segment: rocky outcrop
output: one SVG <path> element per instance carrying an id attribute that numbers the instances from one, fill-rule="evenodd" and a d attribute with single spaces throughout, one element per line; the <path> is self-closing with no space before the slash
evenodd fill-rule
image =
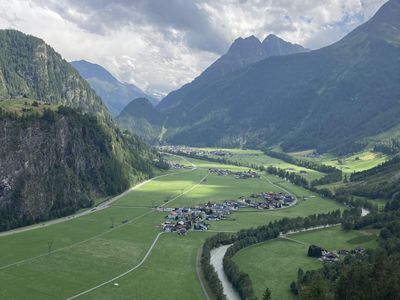
<path id="1" fill-rule="evenodd" d="M 81 208 L 91 206 L 96 196 L 115 194 L 128 188 L 133 181 L 141 180 L 149 177 L 151 173 L 150 157 L 153 155 L 143 143 L 133 136 L 125 136 L 116 128 L 104 127 L 93 117 L 86 115 L 81 115 L 70 109 L 61 107 L 55 112 L 48 110 L 41 116 L 19 116 L 0 112 L 0 230 L 5 230 L 51 218 L 70 214 Z"/>

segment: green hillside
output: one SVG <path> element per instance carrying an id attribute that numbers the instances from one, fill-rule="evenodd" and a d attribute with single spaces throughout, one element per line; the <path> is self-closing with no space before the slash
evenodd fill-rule
<path id="1" fill-rule="evenodd" d="M 257 148 L 278 144 L 286 151 L 294 151 L 308 149 L 316 149 L 320 152 L 330 151 L 344 153 L 360 150 L 368 144 L 367 137 L 378 135 L 398 125 L 400 86 L 397 81 L 400 76 L 400 0 L 391 0 L 381 8 L 373 18 L 333 45 L 311 52 L 268 58 L 224 77 L 210 82 L 200 90 L 188 94 L 179 105 L 164 112 L 168 118 L 167 127 L 167 140 L 176 144 L 189 144 L 197 146 L 237 146 L 244 144 L 249 148 Z"/>
<path id="2" fill-rule="evenodd" d="M 93 116 L 80 114 L 74 110 L 63 106 L 51 106 L 34 102 L 9 101 L 17 104 L 15 108 L 0 101 L 0 125 L 3 132 L 0 136 L 0 155 L 2 159 L 0 171 L 0 231 L 74 213 L 78 209 L 92 206 L 96 197 L 113 195 L 125 191 L 135 182 L 149 178 L 152 173 L 152 160 L 158 156 L 133 135 L 123 134 L 114 126 L 106 126 Z"/>
<path id="3" fill-rule="evenodd" d="M 151 103 L 147 98 L 138 98 L 133 100 L 123 109 L 121 113 L 117 116 L 116 121 L 122 129 L 124 129 L 136 134 L 143 138 L 146 141 L 152 143 L 156 143 L 159 141 L 159 137 L 162 131 L 163 126 L 165 122 L 165 117 L 157 110 L 154 107 Z"/>
<path id="4" fill-rule="evenodd" d="M 74 68 L 42 40 L 13 30 L 0 30 L 0 100 L 0 126 L 2 130 L 0 134 L 0 155 L 1 159 L 0 178 L 0 231 L 72 213 L 81 208 L 92 206 L 96 197 L 114 195 L 127 189 L 134 183 L 152 177 L 153 161 L 158 159 L 158 155 L 135 135 L 123 133 L 112 120 L 101 100 Z"/>

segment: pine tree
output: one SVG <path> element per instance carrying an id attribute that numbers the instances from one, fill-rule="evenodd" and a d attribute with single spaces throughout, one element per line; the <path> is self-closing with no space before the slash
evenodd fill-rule
<path id="1" fill-rule="evenodd" d="M 265 290 L 265 291 L 263 295 L 263 300 L 271 300 L 271 292 L 269 288 L 267 287 Z"/>

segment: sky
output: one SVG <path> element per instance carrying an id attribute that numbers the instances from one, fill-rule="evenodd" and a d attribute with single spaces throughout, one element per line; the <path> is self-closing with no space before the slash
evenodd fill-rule
<path id="1" fill-rule="evenodd" d="M 84 59 L 102 65 L 121 81 L 135 84 L 144 91 L 160 97 L 192 80 L 220 56 L 227 52 L 230 45 L 236 38 L 256 35 L 261 41 L 269 34 L 275 34 L 288 41 L 300 44 L 311 49 L 317 49 L 335 42 L 356 27 L 369 19 L 386 0 L 113 0 L 0 0 L 0 28 L 6 29 L 11 28 L 42 38 L 68 61 Z"/>

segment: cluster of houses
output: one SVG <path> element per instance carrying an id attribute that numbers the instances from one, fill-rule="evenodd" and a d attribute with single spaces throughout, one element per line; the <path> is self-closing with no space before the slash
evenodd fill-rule
<path id="1" fill-rule="evenodd" d="M 227 151 L 219 150 L 214 150 L 216 151 L 211 151 L 210 154 L 217 156 L 224 157 L 228 156 L 232 156 L 232 153 Z"/>
<path id="2" fill-rule="evenodd" d="M 353 250 L 350 251 L 345 249 L 342 249 L 338 251 L 329 251 L 321 247 L 313 245 L 312 244 L 309 248 L 308 252 L 308 256 L 315 257 L 319 260 L 323 262 L 337 262 L 340 260 L 340 256 L 345 256 L 359 254 L 364 254 L 366 250 L 362 247 L 358 247 Z"/>
<path id="3" fill-rule="evenodd" d="M 186 235 L 189 230 L 199 230 L 204 231 L 208 230 L 210 225 L 209 222 L 224 220 L 228 219 L 231 212 L 243 208 L 266 209 L 273 209 L 280 208 L 291 205 L 295 202 L 295 198 L 289 194 L 279 193 L 261 193 L 252 195 L 247 199 L 242 197 L 237 200 L 228 200 L 221 203 L 215 203 L 209 202 L 206 204 L 197 206 L 193 208 L 186 207 L 178 208 L 158 208 L 158 211 L 168 212 L 165 217 L 166 221 L 162 223 L 162 230 L 166 232 L 176 232 L 180 235 Z"/>
<path id="4" fill-rule="evenodd" d="M 210 219 L 205 211 L 198 208 L 159 208 L 159 210 L 164 211 L 168 211 L 168 214 L 165 218 L 168 220 L 162 223 L 162 230 L 165 232 L 176 232 L 180 235 L 185 236 L 190 229 L 204 231 L 208 230 L 209 225 L 205 222 Z"/>
<path id="5" fill-rule="evenodd" d="M 183 155 L 190 156 L 206 156 L 210 152 L 199 149 L 196 149 L 185 146 L 180 146 L 169 145 L 165 146 L 159 146 L 158 149 L 161 152 L 165 152 L 173 154 Z"/>
<path id="6" fill-rule="evenodd" d="M 180 170 L 183 169 L 191 169 L 191 167 L 190 166 L 186 166 L 178 163 L 168 162 L 169 168 L 172 169 Z"/>
<path id="7" fill-rule="evenodd" d="M 257 172 L 251 171 L 253 170 L 235 172 L 227 170 L 214 168 L 210 168 L 209 171 L 209 173 L 214 174 L 220 176 L 227 176 L 231 175 L 235 176 L 236 179 L 242 179 L 259 178 L 260 176 Z"/>
<path id="8" fill-rule="evenodd" d="M 249 199 L 244 200 L 248 205 L 250 207 L 257 209 L 274 209 L 286 207 L 290 206 L 296 203 L 296 198 L 289 194 L 281 192 L 280 193 L 272 192 L 263 192 L 259 194 L 252 194 Z"/>
<path id="9" fill-rule="evenodd" d="M 232 153 L 228 151 L 221 150 L 207 151 L 199 149 L 196 149 L 185 146 L 166 145 L 164 146 L 160 146 L 159 145 L 158 150 L 162 152 L 166 152 L 174 154 L 199 157 L 203 157 L 212 155 L 220 157 L 225 157 L 232 156 Z"/>

